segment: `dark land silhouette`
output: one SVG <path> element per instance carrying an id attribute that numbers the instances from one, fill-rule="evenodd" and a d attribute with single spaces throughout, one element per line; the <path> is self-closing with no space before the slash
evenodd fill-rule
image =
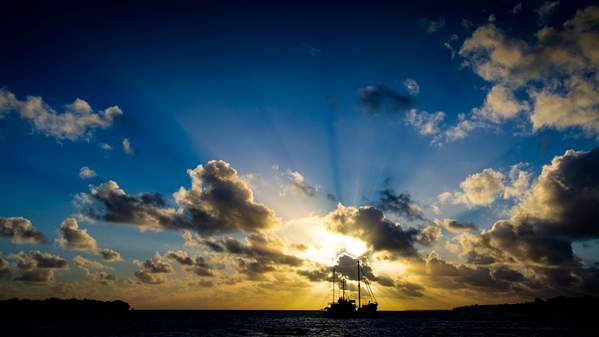
<path id="1" fill-rule="evenodd" d="M 50 298 L 42 300 L 33 300 L 12 298 L 14 299 L 0 300 L 0 310 L 5 317 L 13 319 L 44 319 L 83 318 L 88 319 L 98 317 L 121 315 L 126 314 L 130 309 L 130 305 L 126 302 L 120 300 L 110 301 L 103 301 L 87 299 L 68 299 Z"/>
<path id="2" fill-rule="evenodd" d="M 546 300 L 536 299 L 530 302 L 511 304 L 477 305 L 479 304 L 457 307 L 451 311 L 461 313 L 494 313 L 517 314 L 552 315 L 556 315 L 583 318 L 596 315 L 596 311 L 599 306 L 599 298 L 595 297 L 580 297 L 578 298 L 562 296 Z"/>
<path id="3" fill-rule="evenodd" d="M 79 336 L 187 336 L 194 335 L 227 336 L 260 335 L 273 336 L 286 335 L 318 336 L 329 335 L 400 335 L 409 337 L 416 336 L 483 336 L 500 337 L 533 336 L 542 337 L 571 336 L 596 336 L 594 318 L 599 299 L 590 297 L 576 298 L 557 297 L 553 299 L 514 304 L 460 306 L 452 310 L 414 311 L 382 311 L 374 318 L 359 317 L 346 320 L 324 318 L 320 311 L 216 310 L 132 310 L 129 304 L 123 301 L 102 301 L 83 299 L 56 299 L 36 300 L 14 299 L 0 301 L 0 322 L 5 336 L 58 336 L 62 337 Z"/>

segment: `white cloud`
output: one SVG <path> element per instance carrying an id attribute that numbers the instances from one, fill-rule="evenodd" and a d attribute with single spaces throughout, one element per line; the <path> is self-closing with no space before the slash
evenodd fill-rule
<path id="1" fill-rule="evenodd" d="M 414 96 L 418 95 L 420 91 L 420 87 L 418 83 L 413 79 L 409 78 L 407 78 L 403 83 L 410 95 Z"/>
<path id="2" fill-rule="evenodd" d="M 85 179 L 87 179 L 97 177 L 97 175 L 95 171 L 90 168 L 86 166 L 85 166 L 80 169 L 79 174 L 80 178 Z"/>
<path id="3" fill-rule="evenodd" d="M 544 128 L 563 130 L 576 127 L 590 137 L 599 136 L 599 86 L 599 36 L 599 28 L 596 24 L 599 20 L 599 7 L 591 6 L 577 12 L 573 18 L 562 25 L 561 30 L 543 26 L 536 34 L 536 40 L 528 41 L 510 37 L 492 23 L 488 23 L 477 28 L 470 37 L 466 39 L 459 50 L 459 54 L 478 76 L 491 84 L 490 88 L 482 105 L 472 109 L 468 115 L 461 115 L 456 125 L 449 127 L 445 132 L 445 141 L 464 139 L 474 129 L 489 127 L 514 119 L 520 115 L 530 125 L 532 133 Z M 557 6 L 557 2 L 544 3 L 540 10 L 545 15 Z"/>
<path id="4" fill-rule="evenodd" d="M 439 111 L 440 112 L 429 113 L 425 111 L 421 111 L 419 112 L 415 109 L 410 109 L 406 114 L 406 122 L 407 124 L 415 127 L 421 135 L 436 135 L 440 133 L 439 124 L 443 122 L 445 115 L 443 112 Z"/>
<path id="5" fill-rule="evenodd" d="M 107 128 L 111 126 L 115 117 L 122 114 L 121 109 L 117 106 L 112 106 L 100 111 L 94 112 L 88 102 L 78 98 L 71 104 L 64 106 L 63 112 L 59 113 L 43 101 L 42 97 L 36 96 L 29 96 L 24 100 L 20 100 L 11 92 L 5 89 L 0 89 L 0 114 L 12 112 L 16 112 L 23 119 L 29 121 L 37 132 L 60 139 L 67 139 L 72 141 L 80 139 L 87 139 L 91 138 L 95 129 L 99 129 Z"/>
<path id="6" fill-rule="evenodd" d="M 134 149 L 131 144 L 128 138 L 124 138 L 122 141 L 122 146 L 123 152 L 127 154 L 132 155 L 135 153 Z"/>
<path id="7" fill-rule="evenodd" d="M 445 21 L 443 18 L 437 19 L 439 20 L 427 19 L 426 18 L 421 20 L 421 25 L 427 33 L 431 34 L 439 31 L 443 29 L 445 25 Z"/>
<path id="8" fill-rule="evenodd" d="M 438 195 L 438 199 L 440 203 L 464 204 L 470 208 L 480 206 L 488 206 L 500 198 L 507 199 L 518 198 L 522 198 L 530 187 L 531 174 L 523 169 L 524 164 L 518 164 L 512 166 L 508 175 L 491 168 L 487 168 L 477 173 L 468 176 L 465 180 L 460 183 L 460 191 L 452 192 L 444 192 Z"/>

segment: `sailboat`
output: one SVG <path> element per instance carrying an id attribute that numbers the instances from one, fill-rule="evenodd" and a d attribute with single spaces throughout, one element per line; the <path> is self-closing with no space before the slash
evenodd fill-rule
<path id="1" fill-rule="evenodd" d="M 341 292 L 339 297 L 335 303 L 335 294 L 336 296 L 335 288 L 336 280 L 335 267 L 333 267 L 332 284 L 333 282 L 333 300 L 328 306 L 323 309 L 325 317 L 340 318 L 369 317 L 374 317 L 377 311 L 378 305 L 369 284 L 365 281 L 367 293 L 371 297 L 373 301 L 369 300 L 367 304 L 362 304 L 361 301 L 362 297 L 361 290 L 361 271 L 360 262 L 358 259 L 357 263 L 358 301 L 357 306 L 355 300 L 345 296 L 345 288 L 346 282 L 345 278 L 341 277 Z"/>

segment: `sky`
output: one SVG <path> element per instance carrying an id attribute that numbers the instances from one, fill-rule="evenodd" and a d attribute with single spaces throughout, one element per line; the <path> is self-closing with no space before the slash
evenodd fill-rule
<path id="1" fill-rule="evenodd" d="M 588 1 L 513 1 L 418 3 L 375 2 L 271 4 L 253 1 L 90 3 L 86 4 L 21 2 L 2 7 L 0 27 L 4 33 L 0 63 L 0 298 L 78 297 L 127 300 L 134 308 L 167 309 L 320 309 L 332 300 L 331 269 L 347 279 L 349 296 L 356 297 L 354 267 L 359 259 L 381 310 L 440 309 L 475 303 L 519 302 L 539 297 L 599 295 L 599 49 L 599 8 Z"/>

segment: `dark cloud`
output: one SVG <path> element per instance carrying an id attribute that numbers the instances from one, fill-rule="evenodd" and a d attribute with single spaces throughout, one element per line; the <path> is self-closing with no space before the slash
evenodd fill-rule
<path id="1" fill-rule="evenodd" d="M 392 254 L 396 257 L 418 257 L 418 252 L 415 246 L 416 243 L 427 244 L 428 242 L 422 241 L 421 230 L 410 228 L 404 229 L 398 224 L 393 222 L 386 218 L 381 210 L 373 206 L 347 207 L 339 204 L 335 210 L 328 215 L 327 223 L 330 230 L 359 238 L 364 241 L 375 250 L 380 251 L 386 251 Z"/>
<path id="2" fill-rule="evenodd" d="M 21 252 L 12 256 L 16 261 L 16 268 L 18 269 L 19 273 L 15 280 L 19 281 L 35 283 L 48 283 L 54 280 L 54 270 L 66 269 L 68 265 L 67 261 L 61 257 L 47 253 L 38 251 L 32 251 L 27 253 Z"/>
<path id="3" fill-rule="evenodd" d="M 97 283 L 103 285 L 109 285 L 113 283 L 116 281 L 116 277 L 112 274 L 110 274 L 104 271 L 96 271 L 88 274 L 88 277 L 92 282 Z"/>
<path id="4" fill-rule="evenodd" d="M 78 255 L 73 258 L 73 263 L 78 267 L 85 270 L 96 269 L 103 269 L 104 265 L 98 262 L 89 260 L 83 257 Z"/>
<path id="5" fill-rule="evenodd" d="M 348 255 L 341 255 L 338 258 L 334 267 L 337 279 L 341 279 L 343 277 L 349 280 L 358 280 L 358 271 L 357 267 L 358 259 L 352 257 Z M 297 273 L 307 278 L 313 282 L 331 282 L 333 267 L 329 266 L 320 266 L 316 269 L 298 270 Z M 376 282 L 381 285 L 387 287 L 394 287 L 394 282 L 389 276 L 379 276 L 375 275 L 372 269 L 365 261 L 360 261 L 361 279 L 372 282 Z"/>
<path id="6" fill-rule="evenodd" d="M 425 288 L 419 284 L 400 279 L 395 281 L 393 285 L 394 287 L 394 292 L 395 296 L 403 298 L 412 298 L 423 297 L 424 295 Z"/>
<path id="7" fill-rule="evenodd" d="M 167 207 L 166 202 L 159 194 L 142 193 L 136 196 L 129 195 L 112 180 L 91 189 L 91 196 L 96 205 L 86 209 L 86 213 L 93 218 L 116 223 L 127 223 L 150 229 L 188 229 L 204 234 L 213 234 L 233 232 L 257 232 L 274 226 L 280 222 L 273 211 L 254 201 L 253 193 L 249 186 L 228 163 L 221 161 L 210 161 L 206 166 L 200 165 L 192 170 L 188 170 L 192 183 L 190 190 L 181 187 L 174 195 L 175 201 L 183 212 L 178 212 L 173 208 Z"/>
<path id="8" fill-rule="evenodd" d="M 32 225 L 31 221 L 22 217 L 0 217 L 0 236 L 10 239 L 12 243 L 19 244 L 35 244 L 46 243 L 47 241 L 46 237 Z"/>
<path id="9" fill-rule="evenodd" d="M 586 267 L 572 249 L 572 243 L 599 238 L 599 167 L 599 148 L 589 152 L 566 151 L 564 155 L 555 157 L 549 165 L 544 166 L 542 173 L 521 202 L 513 208 L 509 219 L 496 222 L 490 229 L 482 231 L 481 235 L 463 235 L 458 241 L 464 254 L 470 263 L 478 265 L 496 266 L 502 264 L 510 264 L 529 271 L 538 287 L 538 291 L 544 291 L 575 294 L 583 290 L 595 294 L 599 293 L 599 288 L 592 288 L 595 275 L 592 268 Z M 494 276 L 506 279 L 509 275 L 504 272 L 497 272 Z"/>
<path id="10" fill-rule="evenodd" d="M 250 234 L 245 237 L 245 242 L 241 242 L 234 238 L 228 237 L 218 240 L 204 240 L 202 243 L 215 252 L 226 252 L 237 256 L 241 258 L 239 263 L 240 271 L 249 275 L 254 276 L 276 270 L 276 266 L 283 266 L 296 267 L 302 264 L 303 260 L 297 257 L 286 254 L 283 250 L 283 244 L 274 237 L 270 237 L 264 234 Z"/>
<path id="11" fill-rule="evenodd" d="M 215 275 L 211 272 L 212 267 L 208 265 L 203 257 L 197 256 L 195 259 L 191 257 L 184 251 L 178 250 L 180 251 L 168 251 L 165 257 L 172 259 L 176 261 L 180 264 L 186 267 L 186 270 L 193 272 L 199 276 L 203 276 L 210 277 Z"/>
<path id="12" fill-rule="evenodd" d="M 442 220 L 434 220 L 435 224 L 444 228 L 448 231 L 452 233 L 470 232 L 476 230 L 477 228 L 475 224 L 468 222 L 459 222 L 453 219 L 444 219 Z"/>
<path id="13" fill-rule="evenodd" d="M 114 250 L 107 248 L 103 248 L 105 249 L 101 249 L 99 252 L 103 259 L 109 261 L 118 261 L 122 260 L 120 253 Z"/>
<path id="14" fill-rule="evenodd" d="M 162 258 L 158 251 L 151 258 L 145 261 L 133 261 L 141 268 L 133 274 L 142 282 L 148 284 L 161 284 L 165 282 L 165 278 L 161 275 L 174 272 L 172 266 L 168 263 L 162 260 Z"/>
<path id="15" fill-rule="evenodd" d="M 96 241 L 92 236 L 88 234 L 86 229 L 79 228 L 76 219 L 72 218 L 66 218 L 61 225 L 59 229 L 59 233 L 56 241 L 60 247 L 76 250 L 96 252 L 98 248 Z"/>
<path id="16" fill-rule="evenodd" d="M 10 278 L 12 274 L 10 270 L 10 263 L 4 257 L 0 256 L 0 279 L 6 278 Z"/>
<path id="17" fill-rule="evenodd" d="M 390 188 L 385 188 L 379 192 L 379 198 L 377 205 L 381 210 L 395 214 L 407 220 L 413 221 L 416 220 L 425 220 L 424 216 L 421 209 L 411 198 L 409 194 L 405 193 L 396 194 L 394 190 Z"/>
<path id="18" fill-rule="evenodd" d="M 413 103 L 413 98 L 408 95 L 403 95 L 399 94 L 393 90 L 382 85 L 370 85 L 358 90 L 359 101 L 361 105 L 367 112 L 372 114 L 385 113 L 389 113 L 393 114 L 411 107 Z"/>

